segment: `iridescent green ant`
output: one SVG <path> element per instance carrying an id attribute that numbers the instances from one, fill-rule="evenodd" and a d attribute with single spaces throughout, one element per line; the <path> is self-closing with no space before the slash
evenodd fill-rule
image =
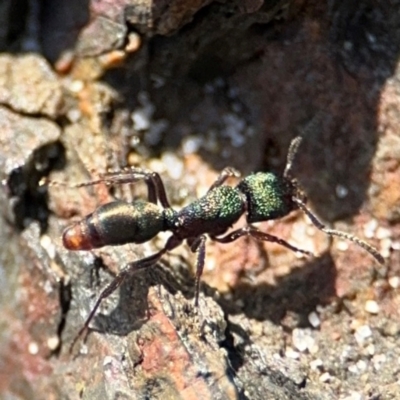
<path id="1" fill-rule="evenodd" d="M 206 234 L 213 241 L 224 243 L 232 242 L 243 236 L 249 236 L 257 240 L 277 243 L 293 251 L 312 256 L 310 252 L 300 249 L 277 237 L 257 229 L 252 223 L 282 218 L 294 210 L 301 209 L 316 227 L 330 236 L 337 236 L 353 242 L 371 254 L 379 263 L 384 264 L 384 259 L 373 246 L 350 234 L 340 231 L 326 228 L 306 206 L 306 197 L 291 174 L 293 160 L 301 141 L 301 137 L 296 137 L 290 144 L 285 170 L 281 176 L 270 172 L 260 172 L 252 174 L 242 179 L 236 187 L 223 185 L 228 178 L 240 176 L 235 169 L 228 167 L 224 169 L 205 195 L 178 211 L 171 208 L 162 180 L 157 173 L 137 168 L 104 174 L 99 179 L 73 186 L 78 187 L 93 185 L 103 182 L 110 184 L 132 183 L 144 179 L 148 189 L 148 201 L 138 200 L 131 203 L 120 201 L 114 201 L 101 206 L 82 220 L 65 229 L 63 236 L 63 245 L 70 250 L 87 250 L 109 245 L 120 245 L 128 243 L 142 243 L 154 238 L 160 231 L 172 231 L 163 249 L 150 256 L 128 264 L 117 275 L 110 284 L 104 288 L 81 329 L 75 338 L 71 348 L 77 340 L 88 328 L 90 323 L 102 301 L 112 293 L 130 276 L 157 263 L 164 254 L 174 249 L 186 240 L 192 252 L 197 252 L 197 259 L 195 293 L 195 305 L 198 305 L 200 279 L 204 268 L 205 258 Z M 247 225 L 223 236 L 244 213 L 246 217 Z"/>

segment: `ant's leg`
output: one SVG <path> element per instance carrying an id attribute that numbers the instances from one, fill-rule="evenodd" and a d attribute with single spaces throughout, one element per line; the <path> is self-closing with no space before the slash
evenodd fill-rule
<path id="1" fill-rule="evenodd" d="M 252 226 L 249 226 L 236 230 L 230 233 L 223 237 L 218 237 L 212 236 L 211 239 L 218 242 L 223 243 L 227 243 L 232 242 L 243 236 L 249 235 L 250 236 L 257 240 L 271 242 L 276 243 L 289 249 L 295 252 L 299 252 L 309 256 L 313 256 L 312 253 L 301 249 L 294 246 L 284 240 L 273 235 L 268 234 L 259 230 Z"/>
<path id="2" fill-rule="evenodd" d="M 158 252 L 150 256 L 134 262 L 130 263 L 124 267 L 108 285 L 103 289 L 94 306 L 90 312 L 84 324 L 75 337 L 70 347 L 70 354 L 77 341 L 88 329 L 89 325 L 102 301 L 112 294 L 116 289 L 120 287 L 127 277 L 134 275 L 137 272 L 152 266 L 157 263 L 164 254 L 169 251 L 180 245 L 182 241 L 174 236 L 171 236 L 168 240 L 164 248 Z"/>
<path id="3" fill-rule="evenodd" d="M 351 241 L 359 246 L 371 254 L 380 264 L 384 265 L 385 262 L 384 259 L 377 249 L 357 237 L 345 232 L 340 231 L 327 228 L 325 226 L 306 206 L 303 201 L 297 198 L 293 197 L 293 200 L 298 206 L 310 219 L 313 224 L 319 229 L 327 234 L 331 236 L 337 236 Z"/>
<path id="4" fill-rule="evenodd" d="M 191 244 L 190 242 L 190 248 L 192 252 L 197 252 L 197 264 L 196 269 L 195 292 L 195 301 L 194 303 L 195 307 L 198 307 L 199 292 L 200 286 L 200 279 L 203 272 L 205 261 L 205 246 L 206 238 L 203 234 L 195 239 Z"/>
<path id="5" fill-rule="evenodd" d="M 162 180 L 158 173 L 140 168 L 131 168 L 119 171 L 109 172 L 100 174 L 99 178 L 86 182 L 70 185 L 66 183 L 57 181 L 49 181 L 45 178 L 40 182 L 40 186 L 46 184 L 50 186 L 68 186 L 74 188 L 84 187 L 104 183 L 108 185 L 121 184 L 128 184 L 137 182 L 142 180 L 146 183 L 148 190 L 148 198 L 149 202 L 156 204 L 158 199 L 164 208 L 170 208 L 170 206 Z"/>
<path id="6" fill-rule="evenodd" d="M 118 184 L 133 183 L 142 180 L 146 183 L 148 190 L 148 198 L 149 202 L 156 204 L 158 199 L 164 208 L 170 208 L 170 204 L 167 198 L 165 188 L 161 178 L 159 174 L 155 172 L 143 169 L 137 168 L 131 168 L 123 170 L 114 172 L 110 172 L 103 174 L 103 181 L 110 184 Z"/>
<path id="7" fill-rule="evenodd" d="M 239 171 L 238 171 L 232 167 L 225 167 L 221 172 L 214 183 L 212 185 L 208 190 L 208 192 L 217 187 L 222 185 L 229 177 L 240 177 L 240 175 Z"/>

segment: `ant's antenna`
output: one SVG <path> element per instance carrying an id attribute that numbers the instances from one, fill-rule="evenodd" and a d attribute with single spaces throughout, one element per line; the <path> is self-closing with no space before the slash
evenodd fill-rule
<path id="1" fill-rule="evenodd" d="M 380 264 L 384 265 L 385 263 L 384 259 L 377 249 L 372 246 L 371 245 L 355 236 L 348 233 L 332 229 L 326 228 L 324 224 L 308 209 L 303 201 L 295 197 L 291 198 L 298 206 L 310 219 L 313 225 L 325 233 L 330 236 L 337 236 L 351 241 L 359 246 L 371 254 Z"/>
<path id="2" fill-rule="evenodd" d="M 300 144 L 301 144 L 302 138 L 301 136 L 296 136 L 291 142 L 289 148 L 287 157 L 287 161 L 283 175 L 286 178 L 290 178 L 290 174 L 292 167 L 294 159 Z"/>
<path id="3" fill-rule="evenodd" d="M 283 176 L 286 178 L 290 179 L 292 175 L 290 175 L 294 159 L 295 156 L 298 150 L 299 145 L 300 145 L 303 138 L 306 134 L 313 132 L 316 126 L 321 120 L 326 113 L 321 111 L 316 114 L 306 126 L 305 128 L 301 130 L 301 136 L 297 136 L 291 141 L 288 152 L 287 161 Z"/>

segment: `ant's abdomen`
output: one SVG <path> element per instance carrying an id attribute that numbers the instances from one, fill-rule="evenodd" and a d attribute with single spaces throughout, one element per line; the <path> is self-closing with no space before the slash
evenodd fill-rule
<path id="1" fill-rule="evenodd" d="M 119 201 L 115 201 L 101 206 L 92 213 L 82 220 L 66 228 L 63 234 L 62 240 L 65 247 L 70 250 L 88 250 L 101 247 L 107 245 L 120 245 L 128 243 L 142 243 L 151 239 L 164 229 L 165 225 L 162 210 L 155 204 L 143 201 L 137 201 L 130 203 Z"/>

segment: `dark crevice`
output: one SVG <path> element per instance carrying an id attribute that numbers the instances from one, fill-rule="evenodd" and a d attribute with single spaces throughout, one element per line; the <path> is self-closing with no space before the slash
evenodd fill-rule
<path id="1" fill-rule="evenodd" d="M 59 339 L 59 344 L 53 351 L 53 355 L 57 356 L 61 353 L 62 342 L 61 340 L 63 331 L 65 327 L 66 323 L 66 318 L 70 309 L 71 301 L 72 299 L 71 284 L 62 279 L 59 286 L 59 302 L 61 310 L 61 318 L 59 324 L 57 328 L 57 335 Z"/>
<path id="2" fill-rule="evenodd" d="M 235 330 L 235 327 L 227 319 L 227 327 L 225 333 L 225 338 L 221 343 L 220 341 L 220 346 L 226 350 L 228 355 L 230 365 L 235 374 L 243 365 L 244 361 L 243 353 L 239 347 L 235 346 L 233 333 L 232 329 Z"/>
<path id="3" fill-rule="evenodd" d="M 47 230 L 49 212 L 48 203 L 48 193 L 46 187 L 40 185 L 40 181 L 49 174 L 51 170 L 63 168 L 65 161 L 65 150 L 60 142 L 54 142 L 43 146 L 35 150 L 28 161 L 22 166 L 18 167 L 12 171 L 6 180 L 6 184 L 9 193 L 9 197 L 15 197 L 12 208 L 13 216 L 13 223 L 19 230 L 23 230 L 32 220 L 38 222 L 42 233 Z"/>
<path id="4" fill-rule="evenodd" d="M 52 117 L 47 114 L 38 112 L 36 113 L 32 113 L 24 111 L 26 110 L 15 108 L 8 102 L 0 102 L 0 107 L 3 107 L 9 111 L 17 114 L 21 117 L 25 117 L 35 119 L 44 119 L 50 122 L 58 124 L 57 123 L 57 121 Z"/>

